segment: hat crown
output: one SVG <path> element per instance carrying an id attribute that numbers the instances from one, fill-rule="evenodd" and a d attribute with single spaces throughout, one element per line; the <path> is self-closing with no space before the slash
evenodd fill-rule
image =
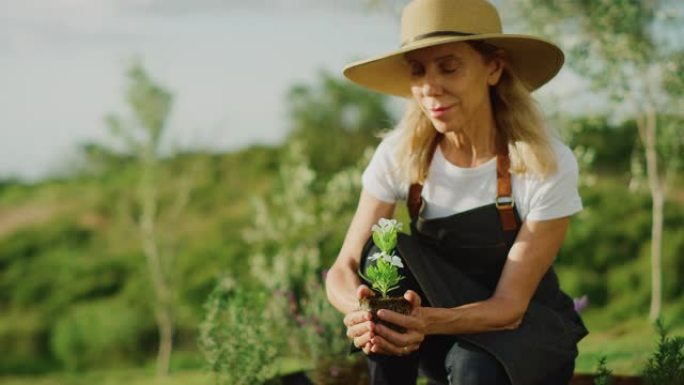
<path id="1" fill-rule="evenodd" d="M 406 45 L 426 37 L 439 33 L 450 32 L 454 33 L 475 34 L 502 33 L 500 17 L 495 7 L 486 0 L 414 0 L 405 7 L 402 14 L 401 27 L 401 44 Z"/>

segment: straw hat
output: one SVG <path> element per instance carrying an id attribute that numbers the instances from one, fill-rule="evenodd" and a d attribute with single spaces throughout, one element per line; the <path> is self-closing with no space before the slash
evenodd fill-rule
<path id="1" fill-rule="evenodd" d="M 505 50 L 508 63 L 531 91 L 537 89 L 555 76 L 563 65 L 564 55 L 558 46 L 543 39 L 531 36 L 503 33 L 498 12 L 492 4 L 485 0 L 413 0 L 403 10 L 401 22 L 401 45 L 398 50 L 379 56 L 353 63 L 345 67 L 343 72 L 346 77 L 357 84 L 380 92 L 403 97 L 410 96 L 410 71 L 404 60 L 404 53 L 431 46 L 453 42 L 480 40 Z"/>

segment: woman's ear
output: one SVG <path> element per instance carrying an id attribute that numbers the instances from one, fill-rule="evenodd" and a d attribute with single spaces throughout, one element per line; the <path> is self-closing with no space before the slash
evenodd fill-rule
<path id="1" fill-rule="evenodd" d="M 488 64 L 489 64 L 488 69 L 489 70 L 487 82 L 491 86 L 498 84 L 505 65 L 506 57 L 506 52 L 502 49 L 497 49 L 490 57 L 491 59 Z"/>
<path id="2" fill-rule="evenodd" d="M 497 56 L 490 61 L 489 66 L 489 71 L 487 81 L 488 85 L 495 86 L 499 82 L 504 66 L 504 62 L 501 58 Z"/>

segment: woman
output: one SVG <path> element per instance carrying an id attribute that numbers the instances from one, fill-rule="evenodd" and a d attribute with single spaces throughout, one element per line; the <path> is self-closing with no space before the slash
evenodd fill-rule
<path id="1" fill-rule="evenodd" d="M 342 314 L 352 344 L 368 355 L 372 384 L 415 384 L 419 366 L 433 384 L 567 384 L 573 372 L 577 343 L 587 332 L 570 299 L 559 288 L 552 264 L 566 233 L 570 216 L 583 209 L 577 190 L 577 163 L 571 151 L 546 131 L 529 92 L 549 81 L 561 68 L 564 56 L 557 46 L 535 37 L 503 34 L 497 10 L 485 0 L 414 0 L 405 7 L 402 17 L 402 48 L 389 54 L 352 64 L 343 71 L 350 80 L 374 90 L 411 99 L 400 125 L 383 139 L 363 175 L 363 192 L 338 258 L 328 273 L 326 285 L 329 300 Z M 400 236 L 398 250 L 406 264 L 401 291 L 413 307 L 410 316 L 382 310 L 377 316 L 407 329 L 403 335 L 370 320 L 370 314 L 357 310 L 359 298 L 374 295 L 358 275 L 371 252 L 370 229 L 381 218 L 392 218 L 398 200 L 407 200 L 411 217 L 411 236 Z"/>

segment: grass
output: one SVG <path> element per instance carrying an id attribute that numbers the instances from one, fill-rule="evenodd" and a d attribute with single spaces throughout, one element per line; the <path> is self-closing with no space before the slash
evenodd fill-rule
<path id="1" fill-rule="evenodd" d="M 599 360 L 603 355 L 607 357 L 606 365 L 614 374 L 631 375 L 639 375 L 648 359 L 656 349 L 658 339 L 658 335 L 652 323 L 648 320 L 646 314 L 641 318 L 634 318 L 619 322 L 611 321 L 600 309 L 583 313 L 583 319 L 591 333 L 579 343 L 579 356 L 576 362 L 576 372 L 583 373 L 592 373 L 596 371 Z M 667 308 L 663 311 L 665 323 L 669 325 L 672 320 L 678 320 L 674 316 L 678 310 L 674 308 Z M 684 324 L 680 322 L 671 326 L 670 335 L 684 335 Z"/>
<path id="2" fill-rule="evenodd" d="M 80 373 L 54 373 L 43 375 L 30 376 L 26 375 L 20 376 L 0 376 L 0 384 L 5 385 L 136 385 L 215 385 L 214 376 L 207 370 L 199 368 L 180 368 L 175 370 L 166 378 L 157 378 L 153 362 L 143 368 L 112 369 L 91 371 Z M 283 374 L 293 373 L 311 368 L 302 360 L 285 358 L 274 363 L 278 366 L 278 373 Z M 195 357 L 190 357 L 190 352 L 185 352 L 181 355 L 187 361 L 194 361 L 187 366 L 195 365 L 198 358 L 203 365 L 201 355 L 197 352 Z"/>
<path id="3" fill-rule="evenodd" d="M 641 373 L 647 360 L 655 350 L 657 344 L 658 336 L 653 326 L 647 319 L 646 315 L 619 322 L 614 321 L 601 309 L 594 309 L 583 313 L 583 318 L 591 333 L 578 344 L 580 353 L 576 363 L 576 373 L 595 373 L 600 357 L 607 356 L 606 366 L 615 374 L 626 375 L 637 375 Z M 184 357 L 193 363 L 178 366 L 167 379 L 157 379 L 153 365 L 142 368 L 101 370 L 82 373 L 55 373 L 37 376 L 0 376 L 0 384 L 7 385 L 131 385 L 212 385 L 216 382 L 208 371 L 196 367 L 201 357 L 193 357 Z M 284 360 L 279 363 L 281 373 L 288 373 L 308 368 L 306 364 L 297 360 Z M 664 308 L 664 318 L 667 325 L 673 320 L 678 320 L 676 307 Z M 684 320 L 671 325 L 670 335 L 684 335 Z"/>
<path id="4" fill-rule="evenodd" d="M 214 384 L 213 377 L 209 372 L 202 370 L 186 370 L 172 373 L 167 379 L 157 379 L 153 369 L 121 369 L 115 370 L 111 370 L 93 371 L 84 373 L 72 374 L 67 374 L 61 373 L 38 376 L 14 376 L 0 377 L 0 382 L 4 385 L 88 385 L 96 384 L 103 385 L 209 385 Z"/>

